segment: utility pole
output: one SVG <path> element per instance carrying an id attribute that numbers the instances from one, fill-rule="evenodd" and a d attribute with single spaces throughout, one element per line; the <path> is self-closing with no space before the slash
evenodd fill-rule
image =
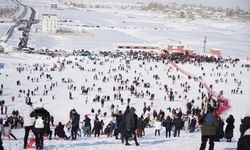
<path id="1" fill-rule="evenodd" d="M 203 52 L 205 53 L 206 49 L 206 43 L 207 37 L 205 35 L 204 40 Z"/>

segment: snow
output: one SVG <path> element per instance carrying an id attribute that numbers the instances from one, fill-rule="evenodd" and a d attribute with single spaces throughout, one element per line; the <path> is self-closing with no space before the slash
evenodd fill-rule
<path id="1" fill-rule="evenodd" d="M 121 64 L 125 65 L 125 60 L 115 59 L 110 59 L 102 65 L 94 65 L 92 61 L 87 58 L 81 57 L 76 61 L 74 57 L 68 57 L 67 60 L 72 60 L 73 64 L 81 59 L 84 61 L 79 64 L 84 65 L 85 71 L 81 71 L 76 67 L 72 69 L 72 65 L 66 65 L 66 69 L 60 72 L 56 71 L 53 72 L 48 70 L 44 73 L 52 75 L 53 80 L 49 81 L 43 77 L 37 83 L 26 80 L 27 76 L 35 77 L 39 77 L 41 72 L 31 71 L 35 63 L 44 64 L 48 68 L 58 61 L 63 59 L 62 57 L 54 58 L 38 55 L 18 53 L 14 52 L 7 55 L 1 54 L 0 57 L 1 62 L 5 64 L 5 68 L 0 70 L 1 73 L 0 80 L 4 85 L 4 95 L 0 98 L 5 99 L 10 112 L 15 109 L 20 110 L 21 115 L 25 99 L 23 94 L 19 99 L 18 94 L 19 89 L 34 89 L 37 85 L 41 90 L 45 84 L 49 86 L 51 82 L 58 81 L 58 86 L 49 92 L 49 96 L 42 96 L 42 90 L 37 91 L 37 96 L 32 96 L 32 100 L 34 104 L 38 102 L 41 97 L 43 98 L 44 107 L 54 116 L 56 124 L 60 120 L 65 124 L 68 120 L 68 114 L 71 108 L 75 108 L 81 116 L 82 121 L 84 114 L 90 114 L 91 108 L 100 109 L 100 103 L 91 102 L 97 93 L 97 88 L 102 87 L 101 95 L 111 95 L 111 100 L 113 94 L 112 87 L 120 85 L 112 80 L 103 84 L 101 75 L 98 80 L 93 80 L 93 76 L 99 72 L 103 72 L 107 76 L 113 77 L 115 75 L 120 73 L 131 82 L 135 75 L 147 80 L 152 86 L 149 90 L 155 94 L 154 106 L 151 111 L 154 109 L 158 110 L 161 109 L 166 110 L 167 107 L 177 108 L 181 107 L 184 113 L 186 110 L 185 105 L 187 101 L 195 99 L 195 105 L 200 106 L 200 101 L 196 100 L 198 93 L 198 83 L 192 80 L 188 80 L 187 77 L 178 72 L 173 69 L 169 73 L 177 76 L 178 74 L 182 77 L 172 85 L 172 80 L 167 77 L 165 71 L 172 67 L 170 64 L 167 65 L 160 62 L 147 62 L 141 69 L 139 66 L 142 62 L 135 60 L 130 64 L 131 68 L 127 74 L 125 71 L 119 71 L 108 73 L 108 69 L 116 68 Z M 110 149 L 111 144 L 113 149 L 155 149 L 157 150 L 166 147 L 173 149 L 197 149 L 200 144 L 200 131 L 191 134 L 181 130 L 181 138 L 176 138 L 172 137 L 168 139 L 164 138 L 165 129 L 161 129 L 161 137 L 154 137 L 154 128 L 149 128 L 145 130 L 147 135 L 138 141 L 142 145 L 138 147 L 126 147 L 120 143 L 120 141 L 113 138 L 107 138 L 103 136 L 99 138 L 90 137 L 92 138 L 83 137 L 76 141 L 63 141 L 53 140 L 51 141 L 45 140 L 45 149 Z M 225 97 L 228 97 L 231 108 L 222 115 L 223 120 L 230 114 L 233 114 L 236 119 L 234 134 L 234 139 L 232 143 L 228 143 L 224 141 L 215 143 L 215 149 L 221 150 L 224 149 L 232 149 L 236 148 L 236 143 L 239 136 L 239 130 L 240 118 L 244 117 L 249 111 L 250 103 L 248 102 L 249 92 L 249 82 L 247 77 L 250 75 L 250 71 L 242 68 L 241 67 L 241 61 L 234 69 L 231 64 L 229 69 L 224 69 L 222 73 L 229 72 L 228 79 L 228 84 L 220 83 L 215 85 L 214 80 L 219 77 L 213 76 L 209 76 L 210 73 L 217 74 L 210 69 L 215 68 L 216 64 L 209 64 L 203 63 L 207 76 L 202 77 L 205 82 L 214 84 L 214 89 L 218 92 L 223 89 Z M 179 84 L 187 81 L 192 88 L 187 94 L 188 100 L 177 98 L 175 102 L 164 101 L 165 92 L 161 89 L 165 83 L 167 84 L 181 95 L 184 96 L 183 89 L 179 87 Z M 139 115 L 142 113 L 143 103 L 145 102 L 150 105 L 149 97 L 139 98 L 131 97 L 129 92 L 121 92 L 125 102 L 128 97 L 132 98 L 131 105 L 137 109 L 136 113 Z M 18 149 L 22 147 L 23 129 L 15 129 L 13 132 L 19 140 L 15 141 L 11 140 L 4 140 L 4 146 L 8 149 Z M 232 79 L 235 77 L 229 77 L 230 73 L 236 73 L 235 78 L 242 80 L 241 88 L 245 93 L 241 95 L 234 95 L 229 91 L 236 86 Z M 68 100 L 68 84 L 60 82 L 63 77 L 73 79 L 73 84 L 77 86 L 77 90 L 72 92 L 74 100 Z M 91 86 L 94 82 L 96 86 L 88 95 L 88 105 L 85 104 L 86 96 L 80 94 L 80 85 Z M 189 64 L 177 64 L 183 68 L 189 68 L 187 71 L 191 72 L 197 76 L 203 75 L 199 67 Z M 109 117 L 103 118 L 105 122 L 111 121 L 109 108 L 112 102 L 115 106 L 120 105 L 120 101 L 113 100 L 106 102 L 102 112 L 107 112 Z M 25 67 L 25 71 L 21 73 L 16 72 L 16 67 L 20 64 Z M 157 84 L 152 75 L 158 74 L 160 78 Z M 16 86 L 16 80 L 21 80 L 21 87 Z M 10 101 L 13 94 L 16 98 L 15 102 Z M 108 58 L 100 57 L 98 63 Z M 123 105 L 119 107 L 123 111 L 127 105 Z M 94 72 L 88 71 L 94 68 L 98 69 Z M 139 90 L 145 90 L 145 89 L 139 86 Z M 55 100 L 50 99 L 55 94 Z M 228 88 L 222 88 L 226 85 Z M 133 74 L 136 69 L 137 73 Z M 8 77 L 4 76 L 8 73 Z M 88 82 L 84 81 L 88 78 Z M 192 145 L 188 144 L 192 141 Z M 152 66 L 152 71 L 149 70 Z M 222 71 L 220 68 L 218 71 Z"/>
<path id="2" fill-rule="evenodd" d="M 1 37 L 5 35 L 12 24 L 8 23 L 10 24 L 0 24 L 0 38 L 3 38 Z"/>
<path id="3" fill-rule="evenodd" d="M 97 50 L 111 50 L 114 43 L 142 43 L 153 44 L 164 43 L 168 41 L 180 42 L 195 50 L 197 52 L 203 52 L 203 42 L 205 35 L 207 38 L 207 49 L 216 47 L 222 50 L 222 56 L 238 57 L 245 59 L 250 56 L 250 34 L 249 21 L 241 22 L 231 20 L 223 21 L 206 20 L 200 19 L 193 20 L 169 19 L 157 12 L 146 12 L 141 10 L 97 9 L 82 9 L 70 8 L 58 3 L 59 9 L 49 9 L 51 0 L 21 0 L 26 4 L 35 8 L 37 12 L 36 18 L 40 20 L 43 13 L 53 13 L 58 15 L 59 20 L 70 20 L 74 21 L 66 25 L 72 28 L 80 27 L 86 32 L 80 35 L 54 34 L 41 33 L 39 30 L 40 24 L 33 25 L 30 34 L 29 46 L 36 48 L 62 49 L 67 51 L 71 51 L 77 49 L 87 49 L 97 53 Z M 53 82 L 58 81 L 58 86 L 49 92 L 49 96 L 43 96 L 43 91 L 39 90 L 36 96 L 32 96 L 32 102 L 37 103 L 42 96 L 43 100 L 44 106 L 54 117 L 56 122 L 61 121 L 65 124 L 69 119 L 68 117 L 70 109 L 75 108 L 81 116 L 82 121 L 84 114 L 90 114 L 91 108 L 100 109 L 100 103 L 95 103 L 91 100 L 96 96 L 98 87 L 102 87 L 102 91 L 99 95 L 110 95 L 112 99 L 114 93 L 111 87 L 121 85 L 112 81 L 103 84 L 100 76 L 99 80 L 93 80 L 93 76 L 99 72 L 102 72 L 111 78 L 120 73 L 131 82 L 135 76 L 139 76 L 152 85 L 150 91 L 155 93 L 155 97 L 153 109 L 159 110 L 160 109 L 166 110 L 167 107 L 182 108 L 183 112 L 186 110 L 185 105 L 188 101 L 195 100 L 196 106 L 200 106 L 201 102 L 197 100 L 198 92 L 198 83 L 192 80 L 188 80 L 186 76 L 177 71 L 169 64 L 164 64 L 160 62 L 146 62 L 146 65 L 139 67 L 142 62 L 136 60 L 131 63 L 131 69 L 127 72 L 123 71 L 119 71 L 108 73 L 109 69 L 116 68 L 121 64 L 126 66 L 125 60 L 115 59 L 111 59 L 106 62 L 104 57 L 99 57 L 100 61 L 104 61 L 104 65 L 94 65 L 94 62 L 84 57 L 80 57 L 84 61 L 80 63 L 84 66 L 85 70 L 81 71 L 77 68 L 72 68 L 72 65 L 66 65 L 66 70 L 59 72 L 46 70 L 46 73 L 51 74 L 53 78 Z M 58 61 L 62 61 L 63 57 L 59 57 L 53 58 L 45 56 L 12 52 L 12 47 L 17 47 L 21 33 L 16 29 L 13 36 L 6 44 L 8 54 L 0 54 L 0 63 L 5 63 L 5 68 L 0 70 L 0 84 L 4 84 L 4 93 L 0 100 L 5 99 L 6 104 L 9 108 L 9 113 L 16 108 L 22 113 L 25 99 L 24 95 L 18 98 L 18 91 L 21 89 L 33 89 L 37 86 L 42 90 L 45 85 L 49 86 L 51 82 L 43 77 L 38 83 L 27 80 L 27 76 L 35 77 L 39 77 L 41 72 L 31 71 L 35 63 L 44 64 L 48 68 Z M 202 72 L 200 67 L 190 64 L 176 64 L 180 67 L 197 76 L 201 76 L 204 81 L 209 84 L 213 84 L 216 92 L 223 90 L 224 96 L 229 99 L 230 109 L 222 114 L 223 120 L 231 114 L 236 118 L 233 142 L 229 143 L 224 141 L 215 143 L 215 150 L 236 149 L 239 132 L 240 119 L 249 114 L 250 81 L 248 79 L 250 75 L 250 71 L 245 68 L 241 68 L 241 64 L 247 63 L 241 60 L 234 68 L 229 63 L 230 69 L 219 69 L 224 76 L 227 71 L 228 84 L 219 82 L 216 85 L 215 80 L 220 78 L 216 74 L 218 70 L 214 71 L 211 70 L 217 66 L 214 64 L 202 63 L 206 71 Z M 82 137 L 75 141 L 45 140 L 45 149 L 95 150 L 108 149 L 112 150 L 119 149 L 159 150 L 165 147 L 175 150 L 181 149 L 186 150 L 197 149 L 200 145 L 200 134 L 199 127 L 195 133 L 187 133 L 181 130 L 181 138 L 172 137 L 167 139 L 165 137 L 165 130 L 161 128 L 161 137 L 154 137 L 154 128 L 146 128 L 146 136 L 138 140 L 140 144 L 139 148 L 131 141 L 133 145 L 129 147 L 122 145 L 120 140 L 103 136 L 99 138 L 92 137 L 88 138 Z M 199 1 L 201 0 L 184 1 L 177 0 L 176 3 L 194 3 L 215 6 L 219 6 L 235 8 L 238 5 L 245 10 L 249 9 L 249 0 L 223 0 Z M 17 136 L 18 140 L 4 140 L 3 144 L 6 149 L 22 149 L 24 132 L 23 129 L 14 129 L 13 133 Z M 131 105 L 136 107 L 138 115 L 141 115 L 144 101 L 150 106 L 149 97 L 141 98 L 131 97 L 129 91 L 123 91 L 122 95 L 126 103 L 127 98 L 131 98 Z M 182 98 L 178 98 L 175 102 L 164 101 L 165 94 L 163 88 L 164 83 L 170 85 Z M 92 1 L 87 0 L 88 3 L 133 3 L 133 4 L 142 2 L 147 3 L 152 1 L 146 0 L 110 0 Z M 124 110 L 126 105 L 121 106 L 119 101 L 113 100 L 106 102 L 102 112 L 108 112 L 108 118 L 101 117 L 106 122 L 111 121 L 110 112 L 110 104 L 119 105 L 119 109 Z M 73 79 L 73 84 L 77 86 L 77 90 L 72 92 L 74 99 L 69 101 L 68 94 L 68 84 L 61 82 L 61 78 L 69 78 Z M 80 95 L 80 85 L 92 86 L 94 82 L 97 86 L 90 92 L 88 96 Z M 187 81 L 192 88 L 187 95 L 188 99 L 183 99 L 185 94 L 178 84 Z M 232 94 L 231 91 L 238 85 L 232 80 L 236 78 L 242 81 L 241 89 L 244 91 L 243 94 Z M 171 69 L 170 74 L 176 76 L 180 74 L 181 78 L 173 84 L 166 74 L 167 69 Z M 4 36 L 10 25 L 8 24 L 0 24 L 0 37 Z M 18 73 L 15 68 L 20 64 L 26 68 L 24 72 Z M 157 83 L 153 76 L 154 74 L 158 74 L 160 79 Z M 75 58 L 70 56 L 65 59 L 77 62 Z M 21 81 L 21 86 L 17 88 L 16 83 L 17 79 Z M 11 102 L 11 95 L 16 97 L 15 102 Z M 165 3 L 170 1 L 155 0 L 156 2 Z M 231 73 L 235 73 L 235 77 L 229 77 Z M 88 105 L 84 104 L 87 97 L 88 99 Z M 137 88 L 146 92 L 143 87 Z M 88 71 L 96 68 L 96 72 Z M 52 101 L 52 95 L 56 97 Z M 84 82 L 86 78 L 89 82 Z M 205 72 L 206 76 L 202 76 Z"/>
<path id="4" fill-rule="evenodd" d="M 41 33 L 40 24 L 34 25 L 32 31 L 30 34 L 30 40 L 28 44 L 32 47 L 36 48 L 63 49 L 71 50 L 76 49 L 90 49 L 88 50 L 112 49 L 113 44 L 124 42 L 132 43 L 136 42 L 147 43 L 163 43 L 170 40 L 183 43 L 196 52 L 203 52 L 203 42 L 205 35 L 207 38 L 207 50 L 215 47 L 221 49 L 224 56 L 236 56 L 243 58 L 249 57 L 250 53 L 249 49 L 250 45 L 250 36 L 249 21 L 241 22 L 231 20 L 223 21 L 219 21 L 200 19 L 192 20 L 170 19 L 165 18 L 163 14 L 156 12 L 137 10 L 131 9 L 127 10 L 115 9 L 78 9 L 69 7 L 59 4 L 58 9 L 49 9 L 51 1 L 42 1 L 24 0 L 23 2 L 35 8 L 37 12 L 36 18 L 41 19 L 42 14 L 47 13 L 52 13 L 57 15 L 60 20 L 71 20 L 74 22 L 68 23 L 59 22 L 59 24 L 67 24 L 67 27 L 74 29 L 78 28 L 85 31 L 85 34 L 79 35 L 75 35 L 47 34 Z M 14 39 L 7 45 L 16 45 L 16 40 Z M 18 38 L 19 36 L 14 37 Z"/>

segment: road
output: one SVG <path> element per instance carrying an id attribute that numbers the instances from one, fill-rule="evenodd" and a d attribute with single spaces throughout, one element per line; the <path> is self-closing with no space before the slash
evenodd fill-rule
<path id="1" fill-rule="evenodd" d="M 36 13 L 35 9 L 31 7 L 24 4 L 17 0 L 12 0 L 13 2 L 14 3 L 15 3 L 23 7 L 24 7 L 24 11 L 22 13 L 18 18 L 17 22 L 9 28 L 9 29 L 6 34 L 6 40 L 5 38 L 4 43 L 7 43 L 8 41 L 12 36 L 15 28 L 19 26 L 23 23 L 27 22 L 26 25 L 27 30 L 25 30 L 29 32 L 32 24 L 34 23 L 35 19 Z M 26 21 L 22 21 L 26 15 L 28 11 L 27 12 L 28 7 L 31 11 L 31 14 L 29 18 L 30 19 Z M 28 39 L 27 41 L 23 39 L 29 38 L 25 36 L 25 37 L 23 36 L 21 39 L 21 40 L 19 44 L 20 45 L 20 43 L 22 43 L 21 45 L 26 46 L 27 46 Z M 26 33 L 22 35 L 28 35 L 28 33 Z M 24 30 L 23 32 L 25 32 Z"/>

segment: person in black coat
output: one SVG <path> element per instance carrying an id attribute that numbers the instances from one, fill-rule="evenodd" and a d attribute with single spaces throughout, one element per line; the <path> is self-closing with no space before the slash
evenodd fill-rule
<path id="1" fill-rule="evenodd" d="M 233 116 L 231 114 L 227 119 L 227 121 L 226 119 L 227 125 L 225 131 L 225 137 L 227 140 L 227 142 L 231 142 L 231 140 L 233 136 L 234 122 L 235 120 Z"/>
<path id="2" fill-rule="evenodd" d="M 2 124 L 0 124 L 0 150 L 4 150 L 4 149 L 2 141 Z M 2 121 L 2 118 L 0 118 L 0 121 Z"/>
<path id="3" fill-rule="evenodd" d="M 240 128 L 241 138 L 243 136 L 245 131 L 250 128 L 250 116 L 248 116 L 244 117 L 242 120 L 241 118 L 241 123 Z"/>
<path id="4" fill-rule="evenodd" d="M 125 111 L 122 116 L 120 126 L 121 140 L 122 143 L 124 143 L 124 140 L 126 132 L 125 122 L 126 116 L 128 113 L 130 108 L 131 107 L 127 106 Z"/>
<path id="5" fill-rule="evenodd" d="M 171 137 L 171 131 L 173 123 L 171 117 L 169 116 L 167 116 L 166 120 L 163 121 L 163 126 L 165 127 L 166 131 L 166 138 L 169 137 Z"/>
<path id="6" fill-rule="evenodd" d="M 84 136 L 91 136 L 91 119 L 86 115 L 85 114 L 85 119 L 83 120 L 84 124 L 83 129 Z"/>
<path id="7" fill-rule="evenodd" d="M 91 131 L 95 133 L 95 137 L 98 136 L 99 138 L 100 134 L 100 130 L 102 129 L 102 124 L 96 116 L 94 123 L 93 131 Z"/>
<path id="8" fill-rule="evenodd" d="M 68 137 L 67 137 L 65 132 L 64 129 L 64 124 L 63 126 L 61 122 L 59 122 L 57 127 L 55 129 L 54 134 L 55 138 L 57 136 L 60 138 L 68 139 Z"/>
<path id="9" fill-rule="evenodd" d="M 48 140 L 51 140 L 52 134 L 52 130 L 50 128 L 50 116 L 49 118 L 45 118 L 44 123 L 44 136 L 46 136 L 50 139 Z"/>
<path id="10" fill-rule="evenodd" d="M 237 145 L 237 150 L 249 150 L 250 146 L 250 127 L 249 130 L 248 128 L 240 138 Z"/>
<path id="11" fill-rule="evenodd" d="M 125 121 L 125 130 L 126 128 L 125 137 L 125 143 L 126 141 L 125 145 L 131 145 L 128 142 L 129 137 L 132 135 L 134 136 L 134 140 L 136 144 L 136 146 L 139 146 L 139 143 L 138 143 L 135 131 L 136 130 L 138 117 L 135 113 L 135 111 L 136 111 L 134 107 L 132 107 L 128 110 L 130 111 L 126 114 Z"/>
<path id="12" fill-rule="evenodd" d="M 180 134 L 180 130 L 182 129 L 183 125 L 183 120 L 181 118 L 177 117 L 175 117 L 173 121 L 173 125 L 175 126 L 174 135 L 174 137 L 178 136 L 179 138 Z"/>
<path id="13" fill-rule="evenodd" d="M 196 123 L 197 122 L 195 117 L 193 115 L 190 122 L 190 133 L 194 132 L 195 131 Z"/>
<path id="14" fill-rule="evenodd" d="M 116 118 L 116 123 L 117 127 L 114 132 L 115 132 L 115 136 L 117 140 L 118 138 L 118 134 L 121 133 L 121 129 L 122 115 L 122 111 L 119 111 L 118 114 L 111 114 L 113 115 L 111 116 Z"/>
<path id="15" fill-rule="evenodd" d="M 76 110 L 75 110 L 73 111 L 72 112 L 71 119 L 72 125 L 71 134 L 72 140 L 76 140 L 77 134 L 77 132 L 79 128 L 80 115 L 76 112 Z"/>
<path id="16" fill-rule="evenodd" d="M 37 108 L 33 111 L 31 112 L 30 117 L 35 117 L 36 119 L 35 118 L 34 130 L 36 141 L 36 148 L 39 149 L 43 149 L 43 142 L 44 126 L 44 122 L 43 125 L 39 126 L 36 125 L 40 118 L 42 118 L 42 120 L 45 120 L 46 118 L 50 118 L 50 116 L 49 112 L 45 109 L 43 107 L 41 103 L 38 103 Z"/>
<path id="17" fill-rule="evenodd" d="M 215 141 L 220 141 L 220 139 L 224 137 L 224 121 L 218 116 L 217 118 L 218 122 L 218 126 L 216 128 L 216 132 Z"/>

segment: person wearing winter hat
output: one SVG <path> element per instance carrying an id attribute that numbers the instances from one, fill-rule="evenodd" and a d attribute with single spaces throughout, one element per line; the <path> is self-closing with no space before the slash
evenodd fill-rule
<path id="1" fill-rule="evenodd" d="M 43 107 L 42 103 L 38 103 L 36 107 L 36 109 L 31 112 L 30 117 L 35 117 L 34 130 L 36 141 L 36 149 L 43 149 L 43 139 L 44 129 L 46 125 L 45 124 L 45 120 L 49 120 L 50 116 L 49 112 L 45 109 Z"/>
<path id="2" fill-rule="evenodd" d="M 26 103 L 23 113 L 24 117 L 23 115 L 24 123 L 25 134 L 24 137 L 24 149 L 28 148 L 27 147 L 27 142 L 29 133 L 31 130 L 34 134 L 33 130 L 34 118 L 35 117 L 30 117 L 30 115 L 33 110 L 32 106 L 32 102 L 30 101 L 26 102 Z"/>
<path id="3" fill-rule="evenodd" d="M 202 144 L 201 142 L 200 150 L 205 150 L 206 146 L 206 144 L 209 138 L 209 150 L 214 150 L 214 140 L 216 133 L 216 128 L 218 125 L 217 117 L 215 116 L 214 109 L 212 108 L 208 108 L 207 113 L 201 118 L 199 123 L 201 124 L 201 131 L 202 135 L 201 138 Z"/>

